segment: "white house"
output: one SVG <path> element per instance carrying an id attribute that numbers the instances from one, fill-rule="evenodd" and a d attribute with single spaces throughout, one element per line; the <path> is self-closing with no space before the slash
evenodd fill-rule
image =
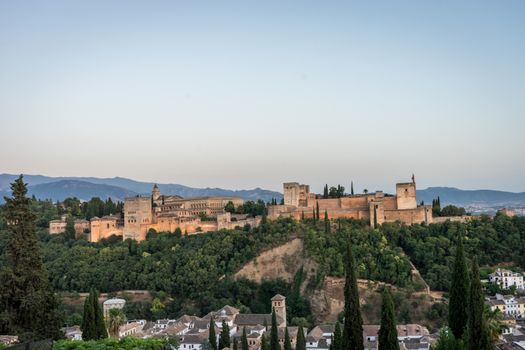
<path id="1" fill-rule="evenodd" d="M 509 270 L 503 269 L 498 268 L 495 272 L 489 275 L 489 281 L 498 285 L 503 289 L 508 289 L 514 285 L 517 289 L 524 290 L 523 274 L 513 272 Z"/>

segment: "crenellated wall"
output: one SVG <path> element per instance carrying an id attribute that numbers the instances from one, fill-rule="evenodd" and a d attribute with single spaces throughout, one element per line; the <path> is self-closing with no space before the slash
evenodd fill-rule
<path id="1" fill-rule="evenodd" d="M 371 226 L 388 222 L 399 221 L 409 224 L 420 223 L 432 223 L 432 212 L 430 206 L 418 206 L 416 196 L 416 185 L 414 181 L 407 183 L 396 183 L 396 196 L 386 195 L 381 191 L 368 194 L 349 195 L 339 198 L 322 198 L 318 195 L 308 192 L 306 197 L 300 197 L 300 186 L 307 187 L 294 182 L 284 184 L 285 204 L 270 206 L 268 210 L 268 218 L 273 219 L 281 217 L 292 217 L 299 219 L 304 216 L 306 218 L 312 218 L 314 210 L 318 210 L 322 219 L 326 210 L 329 219 L 346 218 L 363 219 L 369 222 Z M 299 200 L 306 200 L 306 206 L 299 205 Z"/>

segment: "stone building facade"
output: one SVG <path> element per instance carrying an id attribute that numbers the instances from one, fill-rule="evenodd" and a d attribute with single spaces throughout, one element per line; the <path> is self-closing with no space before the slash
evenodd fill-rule
<path id="1" fill-rule="evenodd" d="M 373 193 L 347 195 L 340 198 L 325 198 L 309 191 L 309 186 L 293 182 L 284 183 L 284 204 L 270 206 L 268 217 L 274 219 L 281 217 L 293 217 L 298 220 L 303 216 L 307 218 L 312 218 L 318 206 L 322 216 L 326 210 L 329 219 L 346 218 L 362 219 L 369 222 L 372 227 L 387 222 L 401 221 L 407 224 L 426 223 L 432 223 L 432 208 L 428 205 L 418 205 L 416 195 L 416 182 L 396 183 L 396 195 L 387 195 L 380 191 Z"/>
<path id="2" fill-rule="evenodd" d="M 123 235 L 122 226 L 122 221 L 120 217 L 121 216 L 111 215 L 100 217 L 92 217 L 90 224 L 90 230 L 89 241 L 93 242 L 97 242 L 102 239 L 107 238 L 113 235 L 121 236 Z"/>
<path id="3" fill-rule="evenodd" d="M 102 217 L 93 217 L 91 221 L 83 220 L 75 220 L 75 227 L 78 236 L 89 230 L 89 241 L 95 242 L 113 235 L 122 236 L 124 240 L 129 238 L 139 241 L 144 240 L 149 230 L 153 229 L 158 232 L 174 232 L 178 229 L 184 234 L 192 234 L 200 232 L 210 232 L 225 229 L 232 229 L 249 225 L 255 228 L 260 222 L 262 217 L 248 217 L 247 215 L 233 214 L 225 211 L 225 206 L 231 201 L 235 207 L 243 205 L 245 201 L 238 197 L 205 197 L 183 198 L 179 196 L 166 196 L 161 194 L 159 188 L 155 185 L 150 196 L 139 196 L 126 198 L 124 202 L 123 218 L 119 215 L 110 215 Z M 66 222 L 65 215 L 61 220 L 52 220 L 49 224 L 50 235 L 65 232 Z"/>
<path id="4" fill-rule="evenodd" d="M 66 231 L 66 227 L 67 221 L 66 223 L 67 216 L 63 215 L 60 220 L 51 220 L 49 223 L 49 234 L 58 234 L 62 233 Z M 79 236 L 81 235 L 90 229 L 90 221 L 82 219 L 78 219 L 74 221 L 74 226 L 76 235 Z"/>
<path id="5" fill-rule="evenodd" d="M 238 226 L 242 227 L 246 225 L 255 226 L 260 222 L 260 218 L 249 218 L 245 216 L 234 215 L 225 212 L 224 207 L 231 201 L 236 208 L 244 203 L 243 199 L 236 197 L 204 197 L 184 198 L 175 195 L 171 196 L 161 195 L 159 188 L 155 185 L 150 196 L 126 198 L 124 202 L 124 215 L 123 238 L 128 238 L 140 241 L 145 239 L 148 231 L 152 228 L 158 232 L 175 232 L 178 228 L 182 233 L 193 234 L 199 232 L 209 232 L 224 229 L 232 229 Z"/>

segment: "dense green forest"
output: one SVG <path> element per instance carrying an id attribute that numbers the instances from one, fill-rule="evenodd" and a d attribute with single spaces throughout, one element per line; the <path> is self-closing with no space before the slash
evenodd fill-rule
<path id="1" fill-rule="evenodd" d="M 410 259 L 419 270 L 426 281 L 432 289 L 447 291 L 449 287 L 448 283 L 451 272 L 452 262 L 458 237 L 463 236 L 465 252 L 468 257 L 476 256 L 481 266 L 491 266 L 502 263 L 516 264 L 525 270 L 525 217 L 510 217 L 498 214 L 493 218 L 484 215 L 478 220 L 473 220 L 467 223 L 447 222 L 440 224 L 406 226 L 398 224 L 383 224 L 380 230 L 385 233 L 389 241 L 403 249 Z"/>
<path id="2" fill-rule="evenodd" d="M 312 223 L 312 220 L 306 220 L 302 228 L 304 233 L 306 253 L 319 263 L 319 268 L 316 286 L 326 276 L 344 277 L 344 261 L 345 247 L 349 240 L 352 244 L 357 263 L 356 267 L 359 278 L 381 281 L 397 285 L 401 287 L 407 286 L 410 282 L 410 262 L 401 249 L 391 242 L 382 230 L 370 230 L 365 221 L 340 219 L 332 222 L 328 231 L 323 223 Z"/>

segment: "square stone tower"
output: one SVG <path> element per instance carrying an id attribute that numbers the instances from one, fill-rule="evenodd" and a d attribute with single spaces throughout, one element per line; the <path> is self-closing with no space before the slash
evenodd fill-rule
<path id="1" fill-rule="evenodd" d="M 278 316 L 282 318 L 284 323 L 280 323 L 285 327 L 286 327 L 286 306 L 285 297 L 279 294 L 277 294 L 271 299 L 272 305 L 272 309 L 275 310 L 276 316 Z"/>
<path id="2" fill-rule="evenodd" d="M 152 198 L 148 196 L 149 197 L 136 197 L 126 198 L 124 202 L 124 231 L 123 233 L 124 239 L 131 238 L 140 241 L 145 239 L 149 226 L 153 223 L 152 202 Z"/>
<path id="3" fill-rule="evenodd" d="M 284 204 L 297 207 L 305 207 L 307 206 L 309 191 L 309 185 L 300 184 L 296 182 L 283 183 Z"/>
<path id="4" fill-rule="evenodd" d="M 414 180 L 413 182 L 403 183 L 396 183 L 397 210 L 410 209 L 417 209 L 416 190 L 416 184 Z"/>

